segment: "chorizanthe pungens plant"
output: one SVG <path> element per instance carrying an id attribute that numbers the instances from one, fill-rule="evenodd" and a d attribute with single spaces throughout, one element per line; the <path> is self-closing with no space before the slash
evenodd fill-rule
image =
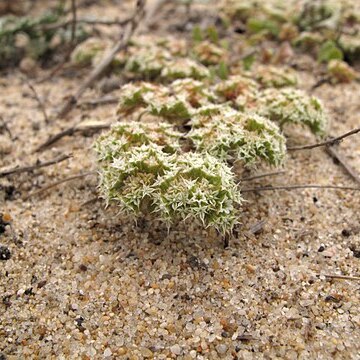
<path id="1" fill-rule="evenodd" d="M 100 167 L 100 191 L 107 203 L 116 202 L 122 211 L 136 217 L 149 212 L 169 225 L 174 222 L 190 219 L 198 221 L 206 227 L 211 226 L 223 234 L 229 233 L 237 222 L 242 201 L 241 192 L 236 183 L 234 174 L 229 164 L 233 161 L 239 161 L 246 166 L 252 166 L 262 161 L 274 166 L 282 165 L 286 154 L 285 139 L 280 130 L 283 125 L 290 122 L 308 126 L 317 136 L 325 133 L 327 122 L 325 113 L 319 100 L 295 89 L 285 87 L 280 89 L 273 87 L 263 89 L 265 84 L 253 80 L 246 74 L 233 76 L 214 85 L 191 78 L 179 79 L 167 85 L 142 82 L 126 84 L 121 90 L 117 114 L 122 121 L 114 124 L 110 131 L 100 136 L 95 144 Z"/>
<path id="2" fill-rule="evenodd" d="M 150 212 L 169 225 L 174 221 L 190 219 L 200 220 L 204 226 L 212 226 L 224 233 L 228 232 L 237 221 L 237 208 L 241 203 L 241 197 L 230 168 L 222 161 L 208 154 L 188 153 L 165 153 L 165 148 L 154 143 L 146 144 L 147 138 L 144 144 L 124 149 L 124 141 L 112 141 L 112 147 L 109 146 L 105 135 L 96 142 L 101 168 L 100 190 L 107 202 L 116 201 L 123 212 L 137 216 Z"/>

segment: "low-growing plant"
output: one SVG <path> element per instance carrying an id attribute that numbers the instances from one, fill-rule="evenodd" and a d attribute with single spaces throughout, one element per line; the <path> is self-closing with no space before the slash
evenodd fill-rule
<path id="1" fill-rule="evenodd" d="M 316 135 L 323 135 L 326 129 L 326 117 L 319 99 L 307 96 L 303 91 L 288 88 L 278 89 L 274 88 L 262 89 L 263 84 L 251 79 L 247 72 L 246 76 L 235 75 L 213 84 L 188 78 L 176 80 L 168 85 L 143 82 L 125 84 L 121 89 L 117 114 L 123 120 L 114 125 L 109 132 L 100 136 L 95 145 L 98 156 L 101 178 L 99 188 L 107 203 L 116 202 L 122 211 L 135 217 L 150 213 L 169 225 L 180 220 L 194 219 L 206 226 L 212 226 L 224 234 L 230 232 L 238 221 L 241 193 L 236 184 L 236 176 L 229 164 L 238 160 L 245 166 L 253 166 L 261 162 L 278 167 L 284 162 L 286 155 L 285 139 L 280 128 L 288 122 L 308 126 Z"/>

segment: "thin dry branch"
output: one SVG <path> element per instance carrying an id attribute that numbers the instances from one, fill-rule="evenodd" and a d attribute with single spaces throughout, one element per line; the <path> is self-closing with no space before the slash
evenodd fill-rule
<path id="1" fill-rule="evenodd" d="M 280 171 L 270 172 L 257 175 L 256 175 L 249 177 L 241 178 L 240 181 L 249 181 L 257 179 L 260 179 L 265 177 L 276 176 L 282 174 L 283 174 L 286 172 L 283 170 Z"/>
<path id="2" fill-rule="evenodd" d="M 44 192 L 61 184 L 78 179 L 83 178 L 87 176 L 96 174 L 98 173 L 94 171 L 86 173 L 80 174 L 79 174 L 65 178 L 53 183 L 48 185 L 29 194 L 25 197 L 22 199 L 25 201 L 34 196 Z"/>
<path id="3" fill-rule="evenodd" d="M 360 191 L 360 187 L 350 187 L 342 186 L 328 185 L 306 184 L 300 184 L 298 185 L 293 185 L 273 186 L 269 186 L 250 188 L 241 189 L 241 193 L 252 192 L 273 191 L 282 190 L 286 190 L 307 189 L 311 189 L 309 188 L 318 189 L 326 189 L 345 190 Z"/>
<path id="4" fill-rule="evenodd" d="M 52 165 L 57 164 L 68 159 L 72 157 L 72 156 L 73 155 L 70 154 L 66 155 L 61 155 L 61 156 L 51 160 L 43 162 L 36 162 L 36 163 L 32 165 L 19 167 L 19 166 L 12 167 L 12 168 L 0 171 L 0 177 L 3 177 L 15 174 L 21 174 L 19 173 L 29 172 L 40 168 L 47 167 Z"/>
<path id="5" fill-rule="evenodd" d="M 109 129 L 111 125 L 108 123 L 101 123 L 97 124 L 83 125 L 81 124 L 75 125 L 66 129 L 65 129 L 54 135 L 49 137 L 47 141 L 42 144 L 35 149 L 35 153 L 43 150 L 52 145 L 61 139 L 66 136 L 71 136 L 78 132 L 82 132 L 85 133 L 90 131 L 95 132 L 100 131 L 104 129 Z"/>
<path id="6" fill-rule="evenodd" d="M 352 130 L 337 137 L 329 139 L 323 142 L 313 144 L 309 145 L 298 146 L 290 147 L 287 148 L 288 151 L 295 151 L 309 149 L 318 148 L 316 147 L 330 146 L 336 144 L 337 144 L 345 138 L 360 132 L 360 127 Z"/>
<path id="7" fill-rule="evenodd" d="M 80 106 L 94 106 L 108 104 L 115 104 L 119 102 L 119 98 L 115 96 L 104 96 L 99 98 L 91 100 L 83 101 L 80 103 L 77 104 Z"/>
<path id="8" fill-rule="evenodd" d="M 326 149 L 327 153 L 340 164 L 351 177 L 359 184 L 360 184 L 360 177 L 356 170 L 351 167 L 347 162 L 344 156 L 339 153 L 335 147 L 331 146 L 327 146 Z"/>
<path id="9" fill-rule="evenodd" d="M 88 19 L 84 18 L 80 18 L 78 19 L 77 20 L 77 24 L 94 25 L 99 25 L 112 26 L 116 25 L 120 26 L 124 26 L 130 22 L 132 18 L 128 18 L 123 20 L 118 19 L 108 20 Z M 55 30 L 61 28 L 65 28 L 72 24 L 73 20 L 71 19 L 66 21 L 59 23 L 42 26 L 43 31 L 44 30 Z"/>
<path id="10" fill-rule="evenodd" d="M 49 122 L 49 118 L 48 118 L 45 106 L 43 102 L 38 95 L 38 94 L 34 86 L 25 78 L 24 77 L 24 81 L 33 93 L 41 111 L 43 115 L 45 123 L 47 123 Z"/>
<path id="11" fill-rule="evenodd" d="M 360 277 L 358 276 L 353 276 L 339 275 L 333 274 L 335 275 L 329 274 L 318 274 L 317 277 L 324 276 L 326 278 L 334 279 L 345 280 L 351 280 L 360 281 Z"/>
<path id="12" fill-rule="evenodd" d="M 72 14 L 71 29 L 71 44 L 74 45 L 76 40 L 76 33 L 77 19 L 77 15 L 76 0 L 71 0 L 71 10 Z"/>
<path id="13" fill-rule="evenodd" d="M 122 38 L 118 41 L 110 52 L 98 65 L 89 75 L 74 94 L 68 97 L 68 99 L 57 114 L 56 118 L 63 118 L 76 104 L 88 87 L 90 87 L 94 82 L 108 67 L 111 63 L 117 53 L 127 47 L 130 39 L 136 30 L 140 22 L 144 15 L 144 10 L 145 0 L 137 0 L 137 4 L 136 9 L 133 16 L 131 20 L 127 25 L 124 31 Z"/>

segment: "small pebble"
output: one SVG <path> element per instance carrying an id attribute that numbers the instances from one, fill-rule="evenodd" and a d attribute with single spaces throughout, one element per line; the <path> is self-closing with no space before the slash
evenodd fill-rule
<path id="1" fill-rule="evenodd" d="M 105 358 L 106 357 L 110 357 L 112 354 L 112 352 L 110 348 L 106 348 L 103 354 Z"/>
<path id="2" fill-rule="evenodd" d="M 181 347 L 177 344 L 176 344 L 172 346 L 171 345 L 170 350 L 171 352 L 176 355 L 180 355 L 181 353 Z"/>
<path id="3" fill-rule="evenodd" d="M 226 353 L 228 349 L 228 346 L 224 344 L 220 344 L 216 346 L 216 350 L 218 353 L 218 354 L 222 355 Z"/>

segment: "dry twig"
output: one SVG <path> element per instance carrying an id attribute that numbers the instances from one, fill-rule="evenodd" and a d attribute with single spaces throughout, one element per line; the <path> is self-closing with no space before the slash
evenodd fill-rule
<path id="1" fill-rule="evenodd" d="M 335 275 L 329 274 L 318 274 L 317 277 L 324 276 L 326 278 L 334 279 L 347 280 L 351 280 L 360 281 L 360 277 L 358 276 L 353 276 L 339 275 L 333 274 Z"/>
<path id="2" fill-rule="evenodd" d="M 80 174 L 79 174 L 65 178 L 53 183 L 48 185 L 29 194 L 25 197 L 22 199 L 25 201 L 34 196 L 44 192 L 61 184 L 71 181 L 86 177 L 87 176 L 96 174 L 98 173 L 94 171 L 86 173 Z"/>
<path id="3" fill-rule="evenodd" d="M 317 148 L 318 147 L 329 146 L 337 144 L 345 138 L 360 132 L 360 127 L 359 127 L 341 135 L 337 137 L 333 138 L 331 138 L 323 142 L 313 144 L 309 145 L 298 146 L 290 147 L 287 148 L 288 151 L 295 151 L 309 149 Z"/>
<path id="4" fill-rule="evenodd" d="M 72 14 L 71 29 L 71 44 L 74 45 L 76 40 L 76 35 L 77 17 L 76 4 L 76 0 L 71 0 L 71 10 Z"/>
<path id="5" fill-rule="evenodd" d="M 110 124 L 108 123 L 98 123 L 100 124 L 96 124 L 84 125 L 78 124 L 61 131 L 58 133 L 54 135 L 49 137 L 47 141 L 36 148 L 35 152 L 38 152 L 43 150 L 52 145 L 61 139 L 66 136 L 71 136 L 78 132 L 83 132 L 83 133 L 91 131 L 95 132 L 101 130 L 110 128 Z"/>
<path id="6" fill-rule="evenodd" d="M 26 166 L 19 167 L 19 166 L 12 167 L 12 168 L 0 171 L 0 177 L 3 177 L 15 174 L 21 174 L 19 173 L 29 172 L 40 168 L 50 166 L 59 163 L 68 159 L 72 157 L 71 153 L 70 155 L 63 155 L 54 159 L 48 161 L 42 162 L 36 162 L 34 165 Z"/>
<path id="7" fill-rule="evenodd" d="M 119 98 L 114 96 L 104 96 L 97 99 L 91 100 L 83 101 L 77 105 L 81 106 L 85 105 L 86 106 L 94 106 L 108 104 L 114 104 L 119 102 Z"/>
<path id="8" fill-rule="evenodd" d="M 24 77 L 24 81 L 33 93 L 37 102 L 38 102 L 39 106 L 40 109 L 43 115 L 45 123 L 47 123 L 49 122 L 49 118 L 48 118 L 45 106 L 43 102 L 38 95 L 38 94 L 34 86 L 25 78 Z"/>
<path id="9" fill-rule="evenodd" d="M 328 185 L 306 184 L 300 184 L 298 185 L 294 185 L 272 186 L 268 186 L 252 188 L 242 189 L 241 190 L 242 193 L 251 192 L 271 191 L 282 190 L 286 190 L 305 189 L 309 188 L 318 189 L 326 189 L 345 190 L 360 191 L 360 187 L 350 187 L 342 186 Z"/>
<path id="10" fill-rule="evenodd" d="M 240 181 L 249 181 L 257 179 L 260 179 L 265 177 L 276 176 L 282 174 L 283 174 L 286 172 L 283 170 L 279 171 L 278 171 L 266 173 L 261 174 L 252 176 L 251 177 L 241 178 Z"/>
<path id="11" fill-rule="evenodd" d="M 353 179 L 359 184 L 360 184 L 360 177 L 358 173 L 348 164 L 344 156 L 339 153 L 333 146 L 327 146 L 326 149 L 327 153 L 338 162 Z"/>

